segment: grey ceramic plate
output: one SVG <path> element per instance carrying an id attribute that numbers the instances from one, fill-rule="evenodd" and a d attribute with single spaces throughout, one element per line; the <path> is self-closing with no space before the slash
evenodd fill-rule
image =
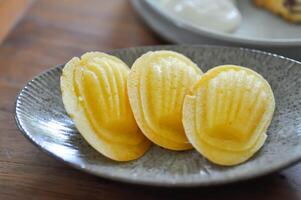
<path id="1" fill-rule="evenodd" d="M 301 63 L 278 56 L 257 51 L 235 48 L 204 46 L 153 46 L 124 49 L 110 52 L 131 65 L 135 59 L 144 53 L 151 50 L 168 49 L 180 52 L 191 58 L 195 62 L 205 71 L 215 66 L 223 64 L 234 64 L 249 67 L 263 75 L 272 86 L 276 100 L 276 111 L 268 132 L 268 138 L 266 144 L 252 159 L 245 163 L 234 167 L 222 167 L 212 164 L 195 151 L 175 152 L 163 149 L 154 145 L 142 158 L 132 162 L 120 163 L 109 160 L 91 148 L 78 133 L 72 121 L 66 114 L 62 103 L 59 82 L 62 66 L 55 67 L 37 76 L 26 85 L 17 98 L 16 105 L 16 122 L 22 133 L 30 140 L 39 147 L 50 154 L 76 168 L 95 175 L 120 181 L 150 185 L 167 186 L 201 186 L 222 184 L 257 177 L 275 171 L 293 164 L 301 159 Z"/>

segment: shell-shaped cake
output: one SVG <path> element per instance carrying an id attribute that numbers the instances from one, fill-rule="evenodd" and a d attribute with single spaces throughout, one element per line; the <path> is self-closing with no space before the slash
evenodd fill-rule
<path id="1" fill-rule="evenodd" d="M 118 161 L 126 161 L 136 159 L 143 155 L 150 146 L 150 141 L 142 134 L 135 121 L 129 104 L 127 92 L 127 78 L 130 70 L 126 64 L 116 57 L 108 55 L 104 53 L 96 52 L 85 53 L 80 59 L 76 57 L 72 59 L 65 65 L 61 78 L 61 87 L 63 103 L 67 112 L 74 122 L 77 129 L 84 138 L 92 147 L 105 156 Z"/>
<path id="2" fill-rule="evenodd" d="M 205 157 L 215 163 L 223 165 L 233 165 L 241 163 L 247 160 L 256 152 L 257 152 L 264 143 L 267 136 L 266 132 L 272 118 L 275 107 L 275 102 L 273 93 L 271 88 L 267 81 L 259 74 L 247 68 L 231 65 L 224 65 L 212 69 L 205 73 L 186 96 L 184 101 L 183 112 L 183 122 L 186 134 L 192 145 Z"/>
<path id="3" fill-rule="evenodd" d="M 190 59 L 179 53 L 161 50 L 163 51 L 148 52 L 136 60 L 132 67 L 128 80 L 128 91 L 130 103 L 136 120 L 140 128 L 147 138 L 156 144 L 162 147 L 173 150 L 182 150 L 191 149 L 192 147 L 185 134 L 182 122 L 182 109 L 184 97 L 191 86 L 199 79 L 202 72 Z"/>

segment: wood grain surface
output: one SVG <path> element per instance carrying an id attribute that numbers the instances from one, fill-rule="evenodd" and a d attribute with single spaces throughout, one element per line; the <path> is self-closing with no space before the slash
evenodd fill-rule
<path id="1" fill-rule="evenodd" d="M 140 20 L 131 7 L 128 1 L 122 0 L 37 0 L 16 27 L 12 31 L 0 47 L 0 200 L 14 199 L 123 199 L 229 199 L 234 200 L 238 199 L 293 200 L 301 199 L 301 164 L 297 165 L 281 172 L 254 180 L 219 187 L 179 189 L 171 188 L 157 188 L 138 186 L 110 181 L 80 172 L 49 156 L 32 145 L 18 130 L 14 121 L 14 103 L 16 95 L 23 85 L 35 75 L 59 63 L 64 63 L 72 57 L 94 49 L 102 51 L 133 46 L 163 44 Z"/>
<path id="2" fill-rule="evenodd" d="M 1 25 L 0 32 L 0 43 L 5 37 L 22 16 L 34 0 L 0 0 L 0 27 Z"/>

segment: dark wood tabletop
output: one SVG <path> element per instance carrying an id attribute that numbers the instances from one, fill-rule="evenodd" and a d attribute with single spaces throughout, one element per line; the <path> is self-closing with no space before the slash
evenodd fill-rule
<path id="1" fill-rule="evenodd" d="M 111 181 L 87 174 L 72 168 L 42 152 L 29 142 L 17 129 L 14 119 L 14 104 L 17 93 L 33 76 L 60 63 L 64 63 L 72 57 L 80 55 L 87 51 L 96 50 L 103 51 L 134 46 L 164 44 L 150 29 L 146 27 L 135 13 L 128 1 L 122 0 L 39 0 L 34 3 L 0 46 L 0 200 L 19 199 L 162 199 L 229 199 L 234 200 L 238 199 L 293 200 L 301 199 L 301 168 L 300 164 L 280 172 L 257 179 L 225 186 L 202 188 L 164 188 L 139 186 Z"/>

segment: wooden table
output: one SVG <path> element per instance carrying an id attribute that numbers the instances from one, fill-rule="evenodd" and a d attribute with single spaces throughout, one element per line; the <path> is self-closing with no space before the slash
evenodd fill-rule
<path id="1" fill-rule="evenodd" d="M 115 182 L 89 175 L 71 168 L 40 151 L 22 136 L 16 127 L 14 120 L 14 103 L 16 95 L 22 86 L 35 75 L 59 63 L 64 63 L 73 56 L 80 55 L 86 51 L 97 50 L 104 51 L 117 48 L 145 45 L 163 44 L 160 40 L 144 25 L 136 15 L 128 2 L 123 0 L 39 0 L 34 3 L 27 13 L 0 46 L 0 199 L 6 200 L 13 199 L 116 199 L 166 199 L 170 198 L 181 199 L 248 199 L 274 199 L 301 199 L 301 165 L 297 165 L 281 172 L 251 181 L 218 187 L 182 189 L 145 187 Z"/>

